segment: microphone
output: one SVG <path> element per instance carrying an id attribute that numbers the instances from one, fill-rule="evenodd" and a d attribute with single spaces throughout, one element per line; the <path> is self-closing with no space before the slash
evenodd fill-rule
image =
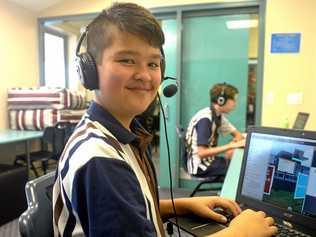
<path id="1" fill-rule="evenodd" d="M 178 82 L 176 78 L 172 77 L 165 77 L 164 80 L 170 79 L 173 80 L 177 81 L 176 82 L 176 86 L 175 84 L 171 84 L 167 86 L 163 89 L 163 93 L 165 97 L 170 97 L 174 96 L 177 92 L 178 88 Z"/>
<path id="2" fill-rule="evenodd" d="M 170 97 L 174 96 L 177 92 L 178 89 L 176 85 L 175 84 L 171 84 L 167 86 L 163 89 L 163 93 L 165 97 Z"/>

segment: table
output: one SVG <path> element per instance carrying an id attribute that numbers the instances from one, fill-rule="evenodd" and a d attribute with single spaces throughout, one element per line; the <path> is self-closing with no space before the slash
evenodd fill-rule
<path id="1" fill-rule="evenodd" d="M 228 198 L 234 200 L 236 199 L 236 197 L 238 186 L 239 179 L 241 168 L 243 157 L 244 149 L 236 149 L 230 162 L 230 164 L 226 174 L 225 178 L 220 195 L 222 197 Z"/>
<path id="2" fill-rule="evenodd" d="M 0 130 L 0 145 L 19 142 L 25 142 L 25 150 L 27 158 L 27 165 L 28 177 L 30 177 L 30 141 L 34 139 L 38 139 L 43 137 L 43 131 L 31 131 L 17 130 L 3 129 L 5 130 Z"/>

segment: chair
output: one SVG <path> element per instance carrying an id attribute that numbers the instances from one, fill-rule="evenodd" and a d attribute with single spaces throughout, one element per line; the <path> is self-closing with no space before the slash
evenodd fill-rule
<path id="1" fill-rule="evenodd" d="M 195 187 L 189 197 L 193 197 L 197 192 L 204 191 L 220 191 L 225 177 L 225 175 L 219 174 L 221 175 L 216 175 L 205 178 L 202 178 L 190 176 L 190 179 L 193 179 L 198 181 L 199 182 L 197 186 Z M 186 136 L 186 129 L 185 129 L 181 127 L 177 127 L 176 130 L 178 137 L 180 140 L 180 158 L 182 161 L 182 165 L 187 173 L 188 173 L 187 168 L 187 156 L 185 134 Z M 201 187 L 206 184 L 212 184 L 213 186 L 206 188 L 201 188 Z"/>
<path id="2" fill-rule="evenodd" d="M 19 219 L 19 230 L 22 237 L 48 237 L 53 236 L 53 223 L 52 200 L 52 190 L 54 182 L 54 171 L 45 175 L 30 181 L 26 184 L 25 188 L 25 192 L 28 206 L 27 210 L 23 212 Z"/>
<path id="3" fill-rule="evenodd" d="M 15 219 L 19 217 L 24 210 L 26 209 L 27 205 L 25 196 L 24 191 L 25 185 L 27 181 L 28 176 L 27 175 L 27 170 L 25 166 L 16 166 L 5 164 L 0 164 L 0 188 L 1 192 L 0 199 L 0 226 Z"/>
<path id="4" fill-rule="evenodd" d="M 36 177 L 40 176 L 35 165 L 36 162 L 40 161 L 43 172 L 45 174 L 47 173 L 48 165 L 48 161 L 51 160 L 57 161 L 59 158 L 67 141 L 74 129 L 75 124 L 68 122 L 59 122 L 54 126 L 45 128 L 42 139 L 42 150 L 33 152 L 30 153 L 30 159 L 31 167 Z M 21 155 L 17 155 L 14 163 L 15 165 L 20 164 L 26 164 L 27 157 L 25 153 Z"/>

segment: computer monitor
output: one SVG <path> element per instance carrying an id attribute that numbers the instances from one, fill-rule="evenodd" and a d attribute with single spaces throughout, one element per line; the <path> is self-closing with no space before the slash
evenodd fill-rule
<path id="1" fill-rule="evenodd" d="M 248 204 L 248 207 L 265 211 L 270 215 L 287 220 L 293 223 L 307 226 L 310 228 L 316 228 L 316 151 L 316 132 L 287 129 L 269 128 L 259 127 L 249 129 L 240 177 L 237 195 L 237 202 Z"/>
<path id="2" fill-rule="evenodd" d="M 309 113 L 301 112 L 299 112 L 296 117 L 295 121 L 293 125 L 293 129 L 304 129 L 306 124 L 309 117 Z"/>

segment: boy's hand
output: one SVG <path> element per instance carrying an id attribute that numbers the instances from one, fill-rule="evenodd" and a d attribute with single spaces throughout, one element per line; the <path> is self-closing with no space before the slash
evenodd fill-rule
<path id="1" fill-rule="evenodd" d="M 240 237 L 269 237 L 277 234 L 277 230 L 278 231 L 276 226 L 274 226 L 274 221 L 272 217 L 267 217 L 265 213 L 261 211 L 256 212 L 252 210 L 248 209 L 247 209 L 231 221 L 229 228 Z"/>
<path id="2" fill-rule="evenodd" d="M 244 139 L 237 141 L 232 141 L 230 144 L 232 149 L 233 148 L 240 148 L 245 146 L 245 144 L 246 140 Z"/>
<path id="3" fill-rule="evenodd" d="M 185 198 L 176 200 L 177 208 L 180 200 L 180 204 L 182 207 L 186 209 L 185 213 L 190 213 L 206 218 L 212 219 L 218 222 L 225 223 L 227 222 L 226 218 L 224 218 L 224 216 L 219 214 L 212 210 L 216 207 L 220 207 L 227 210 L 235 216 L 237 216 L 241 211 L 240 207 L 238 205 L 235 201 L 224 198 L 219 197 L 217 196 L 214 196 L 210 197 L 201 197 Z"/>

